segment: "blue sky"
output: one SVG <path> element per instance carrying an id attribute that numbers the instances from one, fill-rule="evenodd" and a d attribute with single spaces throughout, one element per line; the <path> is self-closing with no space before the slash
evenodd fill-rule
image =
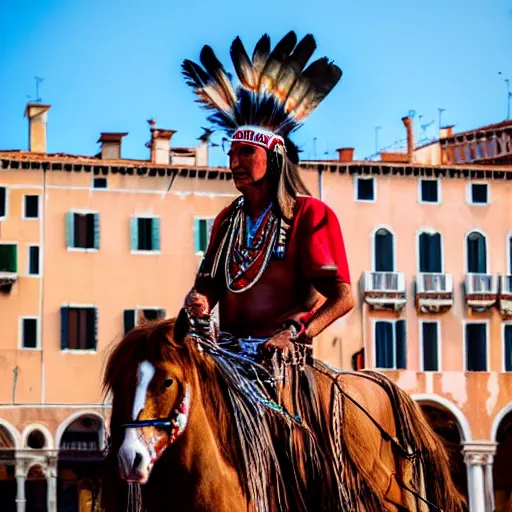
<path id="1" fill-rule="evenodd" d="M 337 147 L 355 147 L 358 159 L 371 155 L 375 148 L 375 126 L 380 126 L 379 145 L 384 148 L 405 137 L 401 117 L 415 110 L 418 126 L 435 120 L 425 134 L 435 136 L 439 109 L 444 107 L 443 124 L 455 124 L 458 131 L 505 119 L 506 115 L 506 87 L 502 77 L 512 78 L 512 0 L 363 0 L 357 1 L 325 0 L 277 0 L 270 2 L 154 0 L 150 2 L 122 0 L 0 0 L 2 27 L 0 34 L 0 149 L 27 149 L 27 124 L 22 114 L 28 96 L 35 97 L 35 76 L 45 77 L 39 91 L 43 101 L 52 104 L 48 127 L 48 151 L 93 155 L 98 151 L 97 140 L 101 131 L 127 131 L 122 154 L 128 158 L 147 158 L 149 131 L 146 120 L 153 116 L 160 128 L 177 130 L 173 145 L 195 145 L 207 115 L 194 102 L 192 92 L 185 86 L 179 70 L 183 58 L 197 59 L 202 44 L 210 44 L 229 70 L 228 51 L 232 39 L 239 34 L 250 52 L 261 33 L 268 32 L 274 42 L 292 28 L 301 36 L 311 31 L 319 43 L 316 56 L 328 55 L 345 72 L 339 85 L 293 138 L 303 148 L 303 157 L 330 158 Z M 225 158 L 215 150 L 212 163 L 225 163 Z"/>

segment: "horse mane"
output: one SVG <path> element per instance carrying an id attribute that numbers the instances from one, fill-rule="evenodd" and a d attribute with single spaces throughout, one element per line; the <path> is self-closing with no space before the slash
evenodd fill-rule
<path id="1" fill-rule="evenodd" d="M 233 466 L 239 477 L 241 487 L 259 512 L 268 512 L 275 509 L 298 510 L 309 510 L 305 494 L 311 492 L 306 486 L 306 479 L 316 479 L 322 491 L 315 489 L 323 499 L 331 503 L 337 500 L 339 481 L 331 477 L 326 455 L 306 427 L 302 427 L 280 409 L 257 399 L 251 391 L 254 385 L 241 366 L 214 351 L 203 351 L 198 349 L 196 340 L 188 336 L 180 343 L 173 338 L 177 319 L 166 319 L 135 326 L 110 352 L 104 373 L 103 386 L 104 392 L 113 392 L 116 400 L 129 400 L 134 398 L 123 396 L 120 385 L 128 379 L 135 380 L 137 364 L 146 359 L 155 362 L 174 361 L 182 365 L 185 375 L 195 372 L 199 379 L 202 398 L 208 421 L 218 440 L 218 447 L 223 458 Z M 115 439 L 115 433 L 111 433 L 113 448 L 120 444 L 120 439 Z M 111 424 L 118 423 L 113 406 Z M 318 404 L 312 404 L 309 408 L 318 408 Z"/>

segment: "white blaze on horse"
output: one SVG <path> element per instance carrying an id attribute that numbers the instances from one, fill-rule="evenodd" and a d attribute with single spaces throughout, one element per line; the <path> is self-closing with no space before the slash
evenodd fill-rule
<path id="1" fill-rule="evenodd" d="M 105 511 L 124 510 L 129 506 L 126 482 L 141 488 L 143 507 L 149 512 L 169 510 L 226 512 L 247 510 L 257 512 L 326 510 L 331 511 L 433 511 L 458 512 L 463 510 L 463 502 L 451 479 L 446 451 L 423 417 L 418 406 L 388 379 L 377 372 L 335 372 L 316 360 L 300 369 L 290 366 L 279 400 L 274 401 L 256 386 L 257 366 L 188 334 L 189 325 L 185 313 L 176 319 L 144 324 L 130 331 L 114 349 L 109 358 L 104 378 L 105 388 L 112 392 L 111 443 L 102 493 L 102 504 Z"/>

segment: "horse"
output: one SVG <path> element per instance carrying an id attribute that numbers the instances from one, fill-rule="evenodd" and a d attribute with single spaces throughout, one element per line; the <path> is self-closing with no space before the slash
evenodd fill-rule
<path id="1" fill-rule="evenodd" d="M 298 369 L 290 365 L 297 379 L 287 378 L 288 398 L 280 403 L 255 385 L 257 366 L 212 344 L 203 343 L 191 334 L 187 316 L 182 310 L 177 318 L 145 323 L 134 328 L 111 350 L 105 369 L 103 383 L 105 393 L 111 393 L 110 448 L 105 464 L 101 502 L 104 512 L 132 509 L 150 512 L 172 511 L 259 512 L 304 512 L 309 510 L 375 512 L 431 511 L 458 512 L 466 510 L 464 501 L 452 481 L 447 453 L 440 440 L 430 427 L 417 404 L 387 377 L 376 371 L 343 372 L 315 360 Z"/>

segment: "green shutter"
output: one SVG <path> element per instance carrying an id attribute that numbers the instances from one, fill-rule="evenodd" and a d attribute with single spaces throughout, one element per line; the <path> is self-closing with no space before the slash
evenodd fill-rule
<path id="1" fill-rule="evenodd" d="M 194 219 L 193 231 L 194 243 L 194 252 L 196 253 L 200 251 L 200 246 L 199 227 L 200 219 Z"/>
<path id="2" fill-rule="evenodd" d="M 64 350 L 68 348 L 69 328 L 69 307 L 61 307 L 61 350 Z"/>
<path id="3" fill-rule="evenodd" d="M 66 215 L 66 229 L 67 247 L 74 247 L 74 213 L 69 211 Z"/>
<path id="4" fill-rule="evenodd" d="M 138 218 L 135 217 L 131 217 L 130 222 L 130 234 L 131 246 L 131 250 L 138 250 Z"/>
<path id="5" fill-rule="evenodd" d="M 200 250 L 204 252 L 205 252 L 207 248 L 208 236 L 208 229 L 207 220 L 205 219 L 201 219 L 200 222 Z"/>
<path id="6" fill-rule="evenodd" d="M 94 222 L 93 220 L 94 226 L 94 248 L 99 250 L 100 246 L 100 218 L 99 213 L 94 213 L 93 216 Z"/>
<path id="7" fill-rule="evenodd" d="M 12 272 L 17 273 L 18 271 L 18 266 L 17 253 L 18 253 L 17 249 L 18 249 L 17 245 L 12 245 L 11 248 L 11 266 Z"/>
<path id="8" fill-rule="evenodd" d="M 152 250 L 156 251 L 160 251 L 160 218 L 153 218 L 151 223 L 152 235 Z"/>

